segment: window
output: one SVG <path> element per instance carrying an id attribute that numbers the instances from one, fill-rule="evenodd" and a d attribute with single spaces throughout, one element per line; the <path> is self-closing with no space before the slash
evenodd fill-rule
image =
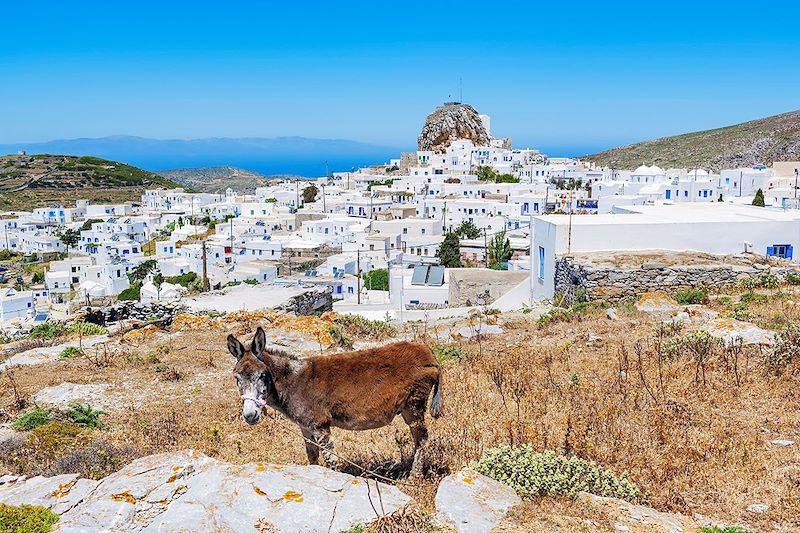
<path id="1" fill-rule="evenodd" d="M 538 277 L 540 280 L 544 280 L 545 258 L 545 252 L 544 248 L 540 246 L 538 249 Z"/>
<path id="2" fill-rule="evenodd" d="M 767 247 L 767 251 L 766 255 L 771 256 L 778 257 L 786 259 L 792 259 L 793 255 L 793 246 L 786 244 L 775 244 Z"/>

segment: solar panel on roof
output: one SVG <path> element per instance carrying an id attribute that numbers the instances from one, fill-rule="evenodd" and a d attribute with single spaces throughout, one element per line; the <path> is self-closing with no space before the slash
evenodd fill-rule
<path id="1" fill-rule="evenodd" d="M 428 275 L 428 271 L 429 267 L 424 265 L 416 265 L 413 270 L 411 285 L 425 285 Z"/>
<path id="2" fill-rule="evenodd" d="M 442 286 L 444 282 L 444 267 L 440 266 L 431 266 L 427 284 L 431 286 Z"/>

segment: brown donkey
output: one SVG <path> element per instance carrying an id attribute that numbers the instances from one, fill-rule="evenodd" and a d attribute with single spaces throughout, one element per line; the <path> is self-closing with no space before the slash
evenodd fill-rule
<path id="1" fill-rule="evenodd" d="M 430 409 L 432 417 L 440 417 L 443 412 L 440 368 L 430 349 L 419 343 L 401 342 L 381 347 L 331 355 L 296 359 L 283 352 L 267 348 L 264 330 L 259 326 L 249 351 L 232 334 L 227 337 L 228 350 L 237 360 L 234 372 L 243 405 L 243 419 L 252 426 L 259 421 L 263 406 L 274 408 L 299 426 L 304 437 L 313 442 L 306 442 L 306 452 L 310 464 L 318 464 L 320 448 L 326 467 L 336 468 L 336 456 L 330 432 L 331 427 L 353 430 L 368 430 L 388 425 L 399 413 L 410 428 L 414 442 L 413 475 L 421 473 L 420 451 L 428 436 L 425 420 L 425 408 L 432 388 L 434 393 Z"/>

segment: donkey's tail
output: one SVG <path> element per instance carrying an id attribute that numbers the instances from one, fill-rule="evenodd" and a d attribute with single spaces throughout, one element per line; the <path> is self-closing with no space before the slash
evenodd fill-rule
<path id="1" fill-rule="evenodd" d="M 442 374 L 440 369 L 434 387 L 434 393 L 430 407 L 430 413 L 433 418 L 438 418 L 444 414 L 444 408 L 442 398 Z"/>

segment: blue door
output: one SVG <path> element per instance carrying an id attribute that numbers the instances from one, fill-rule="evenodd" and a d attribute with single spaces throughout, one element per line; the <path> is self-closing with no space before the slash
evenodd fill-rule
<path id="1" fill-rule="evenodd" d="M 667 200 L 671 199 L 671 190 L 667 189 L 665 192 L 665 197 Z"/>

